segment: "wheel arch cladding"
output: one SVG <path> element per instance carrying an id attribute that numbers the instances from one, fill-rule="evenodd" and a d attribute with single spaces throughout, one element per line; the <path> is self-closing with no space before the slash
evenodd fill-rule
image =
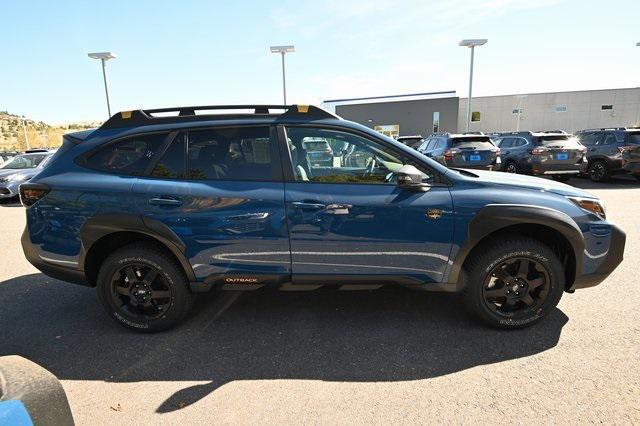
<path id="1" fill-rule="evenodd" d="M 452 264 L 448 281 L 458 283 L 462 277 L 461 273 L 466 261 L 475 250 L 480 250 L 485 243 L 502 235 L 514 234 L 532 237 L 550 246 L 559 257 L 563 264 L 565 271 L 565 289 L 570 288 L 582 266 L 582 254 L 584 250 L 584 242 L 583 235 L 575 222 L 566 214 L 556 210 L 539 206 L 525 205 L 513 205 L 494 204 L 483 207 L 468 224 L 467 236 Z"/>
<path id="2" fill-rule="evenodd" d="M 187 278 L 191 282 L 196 280 L 193 270 L 184 253 L 186 249 L 185 245 L 173 231 L 160 222 L 136 215 L 120 214 L 108 214 L 93 217 L 87 220 L 79 232 L 82 244 L 82 252 L 80 260 L 80 267 L 84 270 L 88 285 L 95 286 L 98 272 L 102 261 L 111 253 L 117 249 L 136 242 L 147 242 L 158 247 L 177 262 L 182 268 Z"/>

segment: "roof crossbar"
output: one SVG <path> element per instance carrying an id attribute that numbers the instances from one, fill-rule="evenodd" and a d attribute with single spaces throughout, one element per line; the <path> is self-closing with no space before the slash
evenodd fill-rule
<path id="1" fill-rule="evenodd" d="M 188 106 L 127 111 L 123 111 L 115 114 L 99 128 L 104 129 L 174 123 L 217 120 L 222 119 L 230 119 L 245 118 L 253 116 L 262 116 L 279 118 L 312 120 L 329 119 L 338 119 L 339 117 L 318 107 L 310 105 L 211 105 L 209 106 Z M 197 114 L 196 111 L 228 111 L 224 113 Z M 242 112 L 239 110 L 253 110 L 253 113 Z M 163 113 L 177 113 L 174 115 L 167 116 Z M 276 113 L 272 110 L 279 110 L 284 112 Z"/>

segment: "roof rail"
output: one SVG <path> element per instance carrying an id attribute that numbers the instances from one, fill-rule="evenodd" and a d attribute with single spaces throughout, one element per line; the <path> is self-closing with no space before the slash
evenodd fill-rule
<path id="1" fill-rule="evenodd" d="M 612 127 L 610 128 L 594 128 L 578 130 L 578 132 L 593 131 L 611 131 L 626 130 L 629 128 L 625 127 Z"/>
<path id="2" fill-rule="evenodd" d="M 100 128 L 105 129 L 172 123 L 203 121 L 218 119 L 225 119 L 244 118 L 252 116 L 261 116 L 283 118 L 302 118 L 306 120 L 339 119 L 336 115 L 312 105 L 216 105 L 212 106 L 191 106 L 125 111 L 117 113 L 107 120 Z M 220 114 L 196 114 L 196 111 L 220 111 L 222 110 L 230 111 L 237 110 L 254 110 L 253 114 L 244 112 Z M 173 112 L 178 114 L 168 116 L 156 115 Z M 273 113 L 272 110 L 284 110 L 284 113 Z"/>

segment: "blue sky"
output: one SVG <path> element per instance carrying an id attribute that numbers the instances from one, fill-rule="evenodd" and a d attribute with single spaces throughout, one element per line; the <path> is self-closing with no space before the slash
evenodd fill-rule
<path id="1" fill-rule="evenodd" d="M 113 110 L 199 104 L 281 103 L 280 58 L 268 52 L 270 44 L 295 44 L 297 52 L 287 56 L 289 103 L 319 103 L 325 99 L 445 90 L 456 90 L 460 96 L 467 96 L 469 50 L 456 46 L 461 38 L 489 38 L 489 43 L 476 51 L 474 95 L 482 95 L 640 86 L 640 21 L 640 1 L 507 0 L 391 1 L 370 0 L 262 1 L 27 1 L 14 1 L 2 5 L 0 77 L 0 109 L 54 123 L 105 118 L 106 110 L 99 64 L 86 57 L 87 52 L 111 50 L 119 56 L 108 64 Z"/>

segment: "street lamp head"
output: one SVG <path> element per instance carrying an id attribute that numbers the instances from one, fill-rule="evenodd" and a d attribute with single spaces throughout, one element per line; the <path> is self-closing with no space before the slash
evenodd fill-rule
<path id="1" fill-rule="evenodd" d="M 271 46 L 270 49 L 271 53 L 291 53 L 295 52 L 295 49 L 293 45 L 287 45 L 283 46 Z"/>
<path id="2" fill-rule="evenodd" d="M 96 59 L 107 60 L 116 58 L 116 55 L 112 52 L 95 52 L 93 53 L 89 53 L 88 56 L 93 59 Z"/>
<path id="3" fill-rule="evenodd" d="M 471 47 L 480 46 L 486 44 L 488 40 L 486 39 L 465 39 L 459 42 L 459 46 L 467 47 Z"/>

